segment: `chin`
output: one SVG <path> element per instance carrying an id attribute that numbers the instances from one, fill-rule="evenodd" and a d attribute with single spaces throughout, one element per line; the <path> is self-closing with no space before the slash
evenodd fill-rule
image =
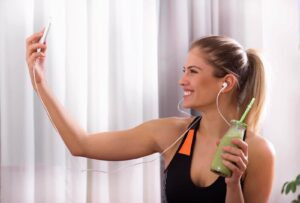
<path id="1" fill-rule="evenodd" d="M 183 103 L 182 106 L 183 108 L 188 109 L 195 109 L 193 110 L 198 111 L 203 108 L 202 107 L 201 105 L 198 105 L 190 103 Z"/>
<path id="2" fill-rule="evenodd" d="M 183 108 L 189 109 L 194 107 L 195 106 L 189 103 L 185 103 L 185 101 L 182 105 Z"/>

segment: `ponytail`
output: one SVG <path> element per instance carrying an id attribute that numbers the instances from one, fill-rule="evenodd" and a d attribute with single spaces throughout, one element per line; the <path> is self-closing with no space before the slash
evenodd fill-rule
<path id="1" fill-rule="evenodd" d="M 249 70 L 247 78 L 244 89 L 241 93 L 244 97 L 240 105 L 241 112 L 245 111 L 245 110 L 253 97 L 255 98 L 255 101 L 250 112 L 249 113 L 245 121 L 251 131 L 256 132 L 259 130 L 259 126 L 258 126 L 263 109 L 264 105 L 266 91 L 264 66 L 260 56 L 254 49 L 249 49 L 246 51 L 248 59 L 248 70 Z"/>

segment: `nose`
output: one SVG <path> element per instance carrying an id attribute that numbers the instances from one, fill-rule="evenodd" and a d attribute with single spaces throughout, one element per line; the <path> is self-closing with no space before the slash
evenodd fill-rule
<path id="1" fill-rule="evenodd" d="M 179 80 L 178 83 L 180 86 L 184 86 L 188 84 L 188 80 L 187 75 L 188 74 L 184 73 Z"/>

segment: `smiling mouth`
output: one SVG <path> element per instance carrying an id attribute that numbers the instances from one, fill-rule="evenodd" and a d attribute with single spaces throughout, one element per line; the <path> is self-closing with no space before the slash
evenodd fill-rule
<path id="1" fill-rule="evenodd" d="M 184 91 L 184 96 L 188 96 L 192 94 L 192 92 L 190 91 Z"/>

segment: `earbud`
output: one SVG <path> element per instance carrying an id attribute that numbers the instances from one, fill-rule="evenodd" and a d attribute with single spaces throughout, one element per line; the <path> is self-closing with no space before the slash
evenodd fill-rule
<path id="1" fill-rule="evenodd" d="M 226 83 L 225 81 L 222 85 L 222 89 L 225 89 L 228 85 L 227 81 Z"/>

